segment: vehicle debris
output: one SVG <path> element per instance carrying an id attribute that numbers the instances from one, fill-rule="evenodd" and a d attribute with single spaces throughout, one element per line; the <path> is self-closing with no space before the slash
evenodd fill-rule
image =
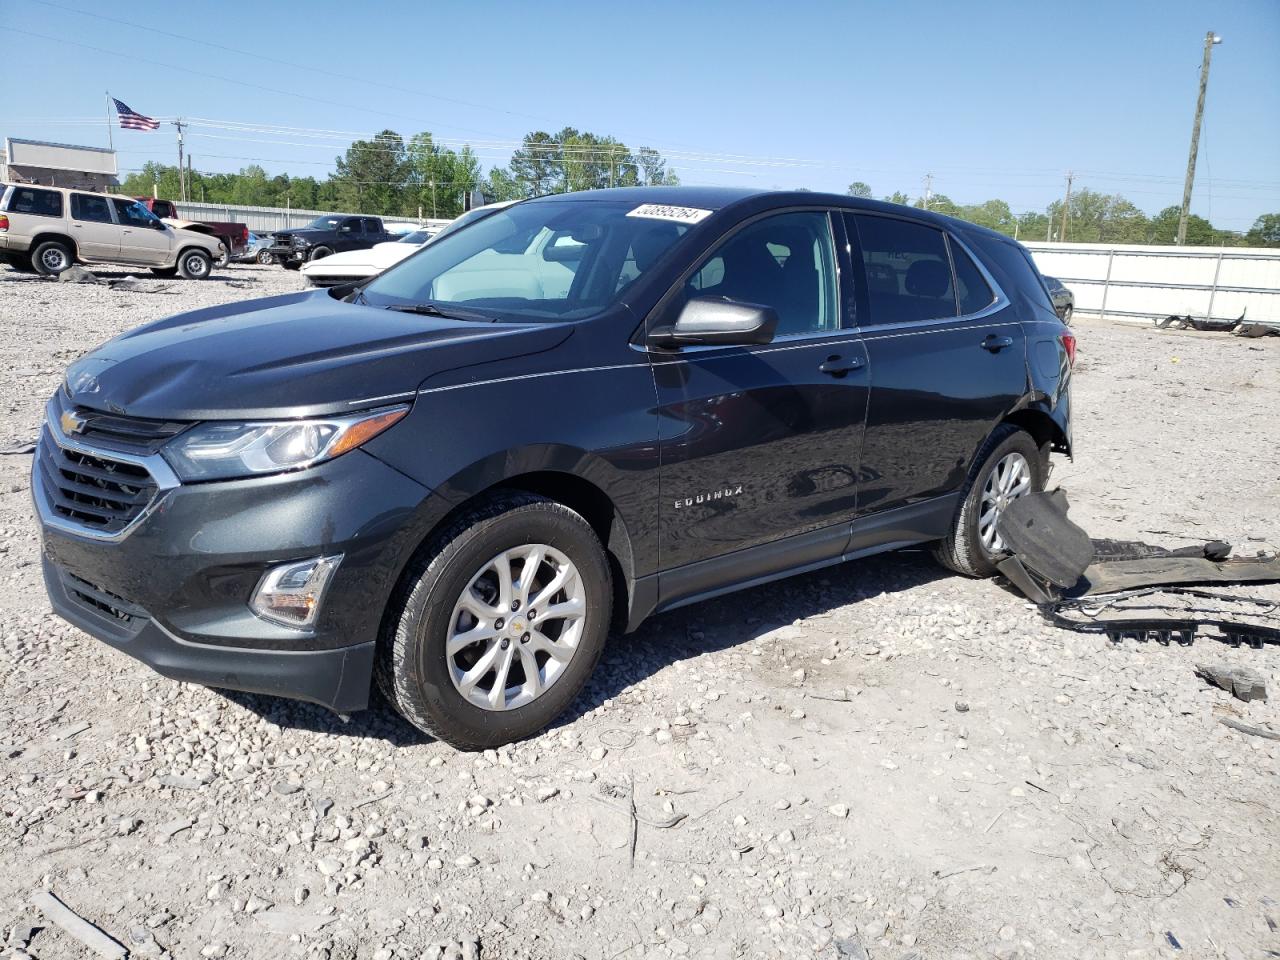
<path id="1" fill-rule="evenodd" d="M 1137 541 L 1095 540 L 1069 519 L 1066 490 L 1028 494 L 1010 504 L 998 522 L 1007 555 L 996 564 L 1001 574 L 1031 601 L 1052 624 L 1080 632 L 1104 632 L 1113 640 L 1133 639 L 1190 644 L 1196 634 L 1212 627 L 1230 645 L 1280 643 L 1280 622 L 1274 601 L 1202 588 L 1280 582 L 1280 557 L 1265 553 L 1252 558 L 1232 556 L 1232 546 L 1219 540 L 1175 549 Z M 1160 598 L 1177 597 L 1184 605 L 1172 608 Z"/>
<path id="2" fill-rule="evenodd" d="M 125 958 L 128 953 L 127 948 L 95 925 L 81 917 L 64 904 L 59 898 L 49 891 L 39 891 L 32 895 L 31 902 L 47 919 L 100 956 L 108 958 Z"/>
<path id="3" fill-rule="evenodd" d="M 1274 740 L 1280 740 L 1280 733 L 1266 728 L 1247 724 L 1232 718 L 1220 718 L 1220 722 L 1224 725 L 1239 732 L 1249 735 Z"/>
<path id="4" fill-rule="evenodd" d="M 1196 664 L 1195 674 L 1202 679 L 1230 693 L 1238 699 L 1247 702 L 1254 700 L 1264 701 L 1268 700 L 1264 676 L 1247 668 L 1230 667 L 1226 665 Z"/>

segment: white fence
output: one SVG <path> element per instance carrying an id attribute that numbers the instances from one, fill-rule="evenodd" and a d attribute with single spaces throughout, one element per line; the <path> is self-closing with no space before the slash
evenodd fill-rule
<path id="1" fill-rule="evenodd" d="M 191 220 L 244 222 L 253 233 L 268 234 L 274 231 L 304 226 L 316 217 L 333 214 L 331 211 L 263 207 L 174 201 L 180 216 Z M 399 224 L 418 226 L 420 222 L 413 219 L 384 217 L 382 221 L 390 227 Z M 445 226 L 450 220 L 427 218 L 420 223 L 426 226 Z"/>
<path id="2" fill-rule="evenodd" d="M 1230 321 L 1243 317 L 1249 321 L 1280 325 L 1280 250 L 1265 248 L 1186 247 L 1025 242 L 1042 273 L 1056 277 L 1074 293 L 1076 313 L 1136 322 L 1173 316 Z"/>

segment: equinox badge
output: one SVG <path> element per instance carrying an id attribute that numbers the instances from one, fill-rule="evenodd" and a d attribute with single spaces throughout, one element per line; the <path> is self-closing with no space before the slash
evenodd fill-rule
<path id="1" fill-rule="evenodd" d="M 677 510 L 717 500 L 726 499 L 741 495 L 743 491 L 743 485 L 739 484 L 725 487 L 711 492 L 698 494 L 694 496 L 675 500 L 674 505 Z"/>

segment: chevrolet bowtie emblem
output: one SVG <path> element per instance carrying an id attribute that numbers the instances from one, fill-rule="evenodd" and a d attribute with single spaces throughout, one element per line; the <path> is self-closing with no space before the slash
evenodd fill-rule
<path id="1" fill-rule="evenodd" d="M 60 426 L 64 434 L 76 434 L 82 431 L 87 421 L 72 411 L 63 411 L 60 416 L 59 420 Z"/>

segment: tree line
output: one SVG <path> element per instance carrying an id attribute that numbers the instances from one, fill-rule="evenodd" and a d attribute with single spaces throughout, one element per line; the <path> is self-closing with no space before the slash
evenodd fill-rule
<path id="1" fill-rule="evenodd" d="M 555 133 L 532 131 L 513 153 L 508 164 L 485 170 L 470 145 L 455 150 L 437 143 L 430 132 L 417 133 L 408 140 L 389 128 L 367 140 L 356 140 L 335 161 L 335 170 L 322 180 L 311 177 L 271 176 L 258 164 L 247 166 L 237 173 L 215 174 L 192 171 L 189 197 L 202 202 L 379 214 L 384 216 L 453 218 L 463 212 L 466 194 L 479 189 L 488 202 L 522 199 L 551 193 L 626 186 L 677 185 L 680 179 L 658 151 L 648 147 L 631 148 L 618 139 L 566 127 Z M 174 198 L 181 196 L 178 167 L 151 162 L 125 179 L 120 190 L 134 196 L 151 195 L 154 189 L 161 197 Z"/>
<path id="2" fill-rule="evenodd" d="M 659 151 L 648 147 L 631 148 L 617 138 L 566 127 L 556 132 L 530 131 L 506 164 L 485 169 L 470 145 L 456 150 L 438 143 L 428 131 L 406 139 L 390 128 L 367 140 L 356 140 L 335 161 L 335 170 L 322 179 L 269 174 L 256 163 L 235 173 L 213 174 L 192 171 L 190 198 L 211 203 L 369 213 L 397 217 L 455 217 L 465 209 L 465 196 L 478 189 L 488 202 L 526 198 L 552 193 L 622 186 L 677 185 L 680 179 Z M 1071 195 L 1064 226 L 1062 201 L 1055 201 L 1043 210 L 1015 214 L 1007 202 L 997 199 L 962 205 L 939 193 L 929 196 L 927 208 L 982 225 L 1022 240 L 1052 239 L 1079 242 L 1174 244 L 1180 208 L 1173 204 L 1150 217 L 1125 197 L 1084 188 Z M 1194 245 L 1280 246 L 1280 212 L 1260 216 L 1249 231 L 1241 233 L 1218 229 L 1198 214 L 1189 216 L 1186 243 Z M 178 167 L 152 162 L 125 178 L 121 190 L 131 195 L 180 196 Z M 923 208 L 925 199 L 895 192 L 883 200 Z M 859 181 L 849 185 L 850 196 L 872 197 L 871 186 Z"/>
<path id="3" fill-rule="evenodd" d="M 975 204 L 958 204 L 943 194 L 931 194 L 927 204 L 928 209 L 979 224 L 1023 241 L 1048 240 L 1065 240 L 1069 242 L 1171 245 L 1176 242 L 1180 207 L 1172 204 L 1150 217 L 1120 194 L 1105 194 L 1084 188 L 1070 196 L 1065 226 L 1063 222 L 1063 201 L 1054 201 L 1042 212 L 1014 213 L 1004 200 L 995 199 Z M 1207 219 L 1193 214 L 1188 217 L 1186 240 L 1187 245 L 1238 246 L 1280 246 L 1280 213 L 1260 215 L 1249 231 L 1242 233 L 1215 228 Z M 886 201 L 921 208 L 926 206 L 924 198 L 912 198 L 900 191 L 882 198 Z M 867 183 L 856 181 L 848 187 L 847 194 L 871 199 L 873 193 Z"/>

